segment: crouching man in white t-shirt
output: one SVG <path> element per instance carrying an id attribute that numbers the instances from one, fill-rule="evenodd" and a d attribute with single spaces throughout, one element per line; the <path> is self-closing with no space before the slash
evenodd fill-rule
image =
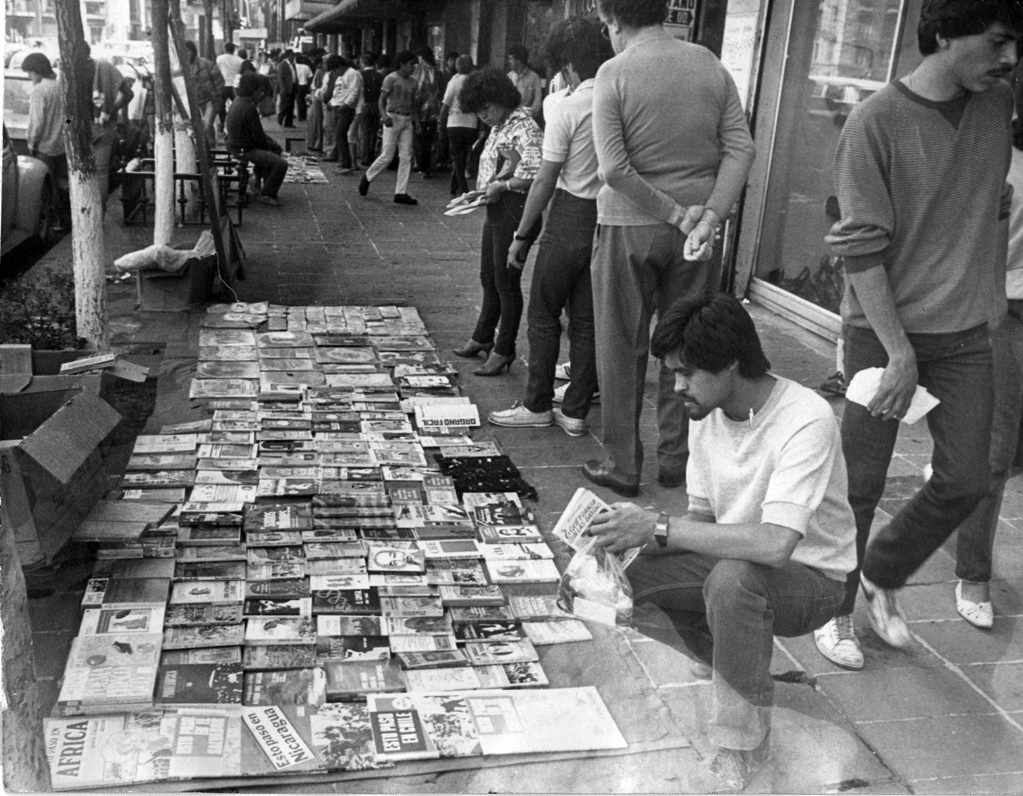
<path id="1" fill-rule="evenodd" d="M 676 302 L 656 326 L 650 349 L 675 375 L 675 389 L 682 397 L 689 420 L 689 458 L 686 475 L 689 505 L 686 515 L 673 518 L 629 503 L 615 503 L 610 512 L 595 519 L 591 531 L 612 553 L 641 545 L 644 553 L 627 570 L 637 606 L 650 602 L 665 612 L 683 639 L 687 653 L 713 667 L 714 706 L 709 738 L 717 748 L 708 770 L 727 790 L 743 790 L 768 756 L 773 683 L 770 668 L 774 636 L 793 637 L 811 632 L 834 616 L 842 603 L 846 575 L 855 565 L 855 523 L 847 498 L 847 478 L 836 417 L 825 400 L 801 385 L 772 375 L 752 320 L 736 297 L 721 294 Z"/>

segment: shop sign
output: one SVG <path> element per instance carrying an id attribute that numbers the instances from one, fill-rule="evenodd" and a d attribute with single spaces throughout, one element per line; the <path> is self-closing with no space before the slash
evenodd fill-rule
<path id="1" fill-rule="evenodd" d="M 697 0 L 669 0 L 669 7 L 665 27 L 677 38 L 691 42 L 694 36 Z"/>

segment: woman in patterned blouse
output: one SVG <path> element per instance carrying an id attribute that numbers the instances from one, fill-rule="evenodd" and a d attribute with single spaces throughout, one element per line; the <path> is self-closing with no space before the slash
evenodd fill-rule
<path id="1" fill-rule="evenodd" d="M 524 209 L 526 198 L 541 161 L 542 131 L 526 110 L 520 108 L 521 96 L 509 78 L 496 67 L 485 67 L 467 78 L 459 98 L 462 111 L 476 114 L 491 129 L 479 163 L 477 188 L 486 195 L 486 218 L 482 234 L 480 280 L 484 293 L 477 325 L 471 339 L 454 354 L 469 358 L 483 352 L 490 353 L 486 363 L 473 373 L 482 376 L 494 376 L 511 367 L 516 355 L 515 344 L 523 308 L 523 300 L 520 282 L 528 246 L 523 247 L 520 261 L 516 268 L 508 265 L 508 252 Z M 540 233 L 541 219 L 523 238 L 531 243 Z"/>

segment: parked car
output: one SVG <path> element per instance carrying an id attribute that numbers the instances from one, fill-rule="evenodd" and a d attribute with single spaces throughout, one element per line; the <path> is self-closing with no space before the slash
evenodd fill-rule
<path id="1" fill-rule="evenodd" d="M 0 219 L 0 253 L 4 255 L 27 240 L 34 240 L 45 243 L 50 239 L 55 221 L 53 212 L 55 187 L 48 168 L 43 162 L 34 157 L 16 154 L 5 124 L 3 134 L 2 212 Z"/>

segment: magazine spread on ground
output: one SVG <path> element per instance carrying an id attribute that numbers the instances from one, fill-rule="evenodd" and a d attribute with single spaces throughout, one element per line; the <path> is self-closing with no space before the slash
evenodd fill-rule
<path id="1" fill-rule="evenodd" d="M 169 781 L 272 777 L 391 767 L 410 760 L 618 749 L 626 745 L 597 691 L 584 683 L 556 689 L 543 657 L 557 660 L 557 646 L 586 656 L 591 629 L 556 605 L 560 570 L 535 510 L 522 502 L 536 493 L 490 439 L 475 438 L 480 412 L 459 390 L 455 372 L 439 356 L 415 310 L 403 307 L 296 307 L 237 303 L 211 306 L 202 320 L 200 353 L 190 395 L 210 417 L 156 428 L 137 438 L 120 489 L 99 504 L 80 534 L 97 556 L 54 710 L 44 724 L 54 789 L 133 787 Z M 555 534 L 573 546 L 605 503 L 581 489 L 558 524 Z"/>

